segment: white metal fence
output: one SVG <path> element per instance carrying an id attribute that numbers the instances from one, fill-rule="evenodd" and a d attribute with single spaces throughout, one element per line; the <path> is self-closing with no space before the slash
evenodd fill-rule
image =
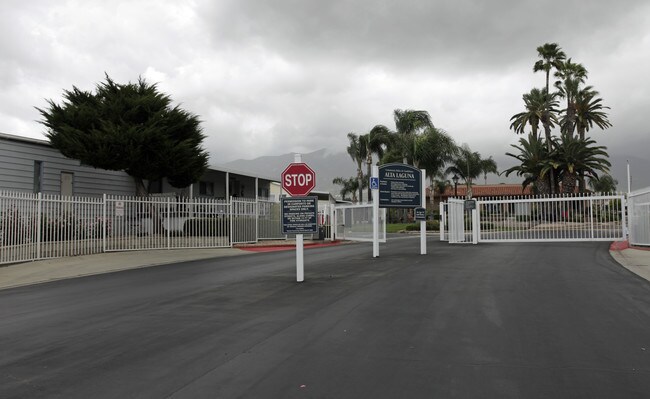
<path id="1" fill-rule="evenodd" d="M 446 214 L 446 226 L 448 230 L 448 239 L 450 243 L 468 242 L 506 242 L 567 241 L 611 241 L 626 239 L 627 222 L 624 195 L 599 195 L 579 195 L 548 197 L 512 197 L 496 199 L 477 199 L 475 212 L 466 211 L 463 206 L 464 201 L 450 199 L 446 205 L 441 208 L 441 214 Z M 441 232 L 445 227 L 445 217 L 441 222 Z"/>
<path id="2" fill-rule="evenodd" d="M 631 245 L 650 246 L 650 187 L 633 192 L 628 195 L 629 229 L 629 242 Z"/>
<path id="3" fill-rule="evenodd" d="M 0 191 L 0 264 L 113 251 L 123 251 L 157 249 L 202 248 L 228 247 L 240 243 L 249 243 L 267 239 L 287 239 L 281 232 L 280 204 L 266 199 L 251 199 L 233 198 L 229 201 L 209 198 L 184 198 L 157 196 L 147 197 L 105 196 L 101 198 L 66 197 L 7 191 Z M 329 222 L 329 216 L 322 216 L 320 223 Z"/>

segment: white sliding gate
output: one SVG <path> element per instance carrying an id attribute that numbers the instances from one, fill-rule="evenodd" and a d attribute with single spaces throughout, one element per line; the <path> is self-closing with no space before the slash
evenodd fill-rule
<path id="1" fill-rule="evenodd" d="M 504 198 L 498 199 L 477 199 L 475 212 L 464 211 L 463 200 L 450 199 L 441 214 L 446 210 L 449 243 L 474 242 L 531 242 L 554 241 L 607 241 L 626 240 L 626 226 L 625 195 L 591 195 L 573 196 Z M 446 225 L 442 219 L 441 226 Z"/>
<path id="2" fill-rule="evenodd" d="M 335 233 L 335 238 L 354 241 L 373 242 L 373 204 L 360 204 L 358 205 L 337 205 L 334 209 Z M 386 208 L 380 208 L 379 213 L 379 242 L 386 243 Z"/>

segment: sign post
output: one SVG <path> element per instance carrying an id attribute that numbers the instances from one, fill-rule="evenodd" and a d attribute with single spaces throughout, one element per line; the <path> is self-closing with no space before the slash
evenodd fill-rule
<path id="1" fill-rule="evenodd" d="M 422 169 L 421 172 L 422 179 L 421 180 L 421 208 L 423 208 L 424 217 L 423 220 L 420 220 L 420 255 L 427 255 L 426 238 L 426 177 L 426 170 Z"/>
<path id="2" fill-rule="evenodd" d="M 314 171 L 304 163 L 302 163 L 301 154 L 294 154 L 294 163 L 290 164 L 282 173 L 281 179 L 282 187 L 292 198 L 282 200 L 282 209 L 283 231 L 286 235 L 288 230 L 296 234 L 296 282 L 304 282 L 304 238 L 303 233 L 317 233 L 317 197 L 306 197 L 315 187 L 316 176 Z M 285 204 L 287 208 L 285 213 Z"/>
<path id="3" fill-rule="evenodd" d="M 372 191 L 373 205 L 373 258 L 379 257 L 379 192 L 379 188 L 380 184 L 378 174 L 379 176 L 378 166 L 372 166 L 372 176 L 370 182 L 370 186 Z"/>

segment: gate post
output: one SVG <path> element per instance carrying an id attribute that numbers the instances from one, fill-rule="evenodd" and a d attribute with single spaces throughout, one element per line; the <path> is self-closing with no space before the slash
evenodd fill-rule
<path id="1" fill-rule="evenodd" d="M 39 260 L 41 259 L 41 249 L 42 219 L 43 215 L 42 214 L 42 194 L 40 191 L 37 195 L 37 219 L 36 240 L 37 244 L 36 249 L 37 253 L 36 254 L 36 259 Z"/>
<path id="2" fill-rule="evenodd" d="M 477 208 L 472 209 L 472 239 L 473 239 L 472 243 L 474 244 L 478 244 L 478 240 L 480 224 L 479 217 L 478 206 L 477 204 Z"/>
<path id="3" fill-rule="evenodd" d="M 439 214 L 440 218 L 439 221 L 440 237 L 440 241 L 444 241 L 445 231 L 445 219 L 446 221 L 445 207 L 443 202 L 440 202 L 439 206 L 440 210 Z"/>

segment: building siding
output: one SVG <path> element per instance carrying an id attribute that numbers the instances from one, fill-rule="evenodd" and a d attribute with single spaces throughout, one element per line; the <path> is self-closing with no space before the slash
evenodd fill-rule
<path id="1" fill-rule="evenodd" d="M 135 185 L 131 177 L 124 172 L 103 170 L 81 165 L 79 161 L 67 158 L 58 151 L 45 142 L 41 144 L 35 140 L 25 141 L 4 136 L 0 137 L 0 189 L 34 192 L 34 161 L 42 161 L 42 175 L 41 192 L 45 194 L 60 194 L 61 190 L 60 180 L 62 172 L 70 172 L 74 174 L 73 185 L 73 194 L 77 196 L 100 196 L 105 193 L 120 195 L 133 195 L 135 191 Z"/>
<path id="2" fill-rule="evenodd" d="M 34 192 L 34 165 L 36 160 L 42 162 L 41 192 L 45 194 L 61 194 L 61 172 L 73 173 L 72 195 L 77 196 L 96 197 L 105 194 L 131 196 L 135 195 L 135 184 L 132 178 L 122 171 L 110 171 L 83 165 L 77 160 L 67 158 L 45 141 L 10 135 L 0 133 L 0 190 L 9 190 Z M 227 195 L 226 185 L 230 186 L 227 193 L 231 196 L 252 198 L 256 196 L 255 188 L 257 179 L 258 195 L 269 196 L 271 179 L 251 176 L 241 173 L 210 168 L 199 181 L 213 183 L 213 197 L 226 199 Z M 199 182 L 190 187 L 182 189 L 174 188 L 164 179 L 160 188 L 164 194 L 172 194 L 197 197 L 202 196 L 199 192 Z"/>

